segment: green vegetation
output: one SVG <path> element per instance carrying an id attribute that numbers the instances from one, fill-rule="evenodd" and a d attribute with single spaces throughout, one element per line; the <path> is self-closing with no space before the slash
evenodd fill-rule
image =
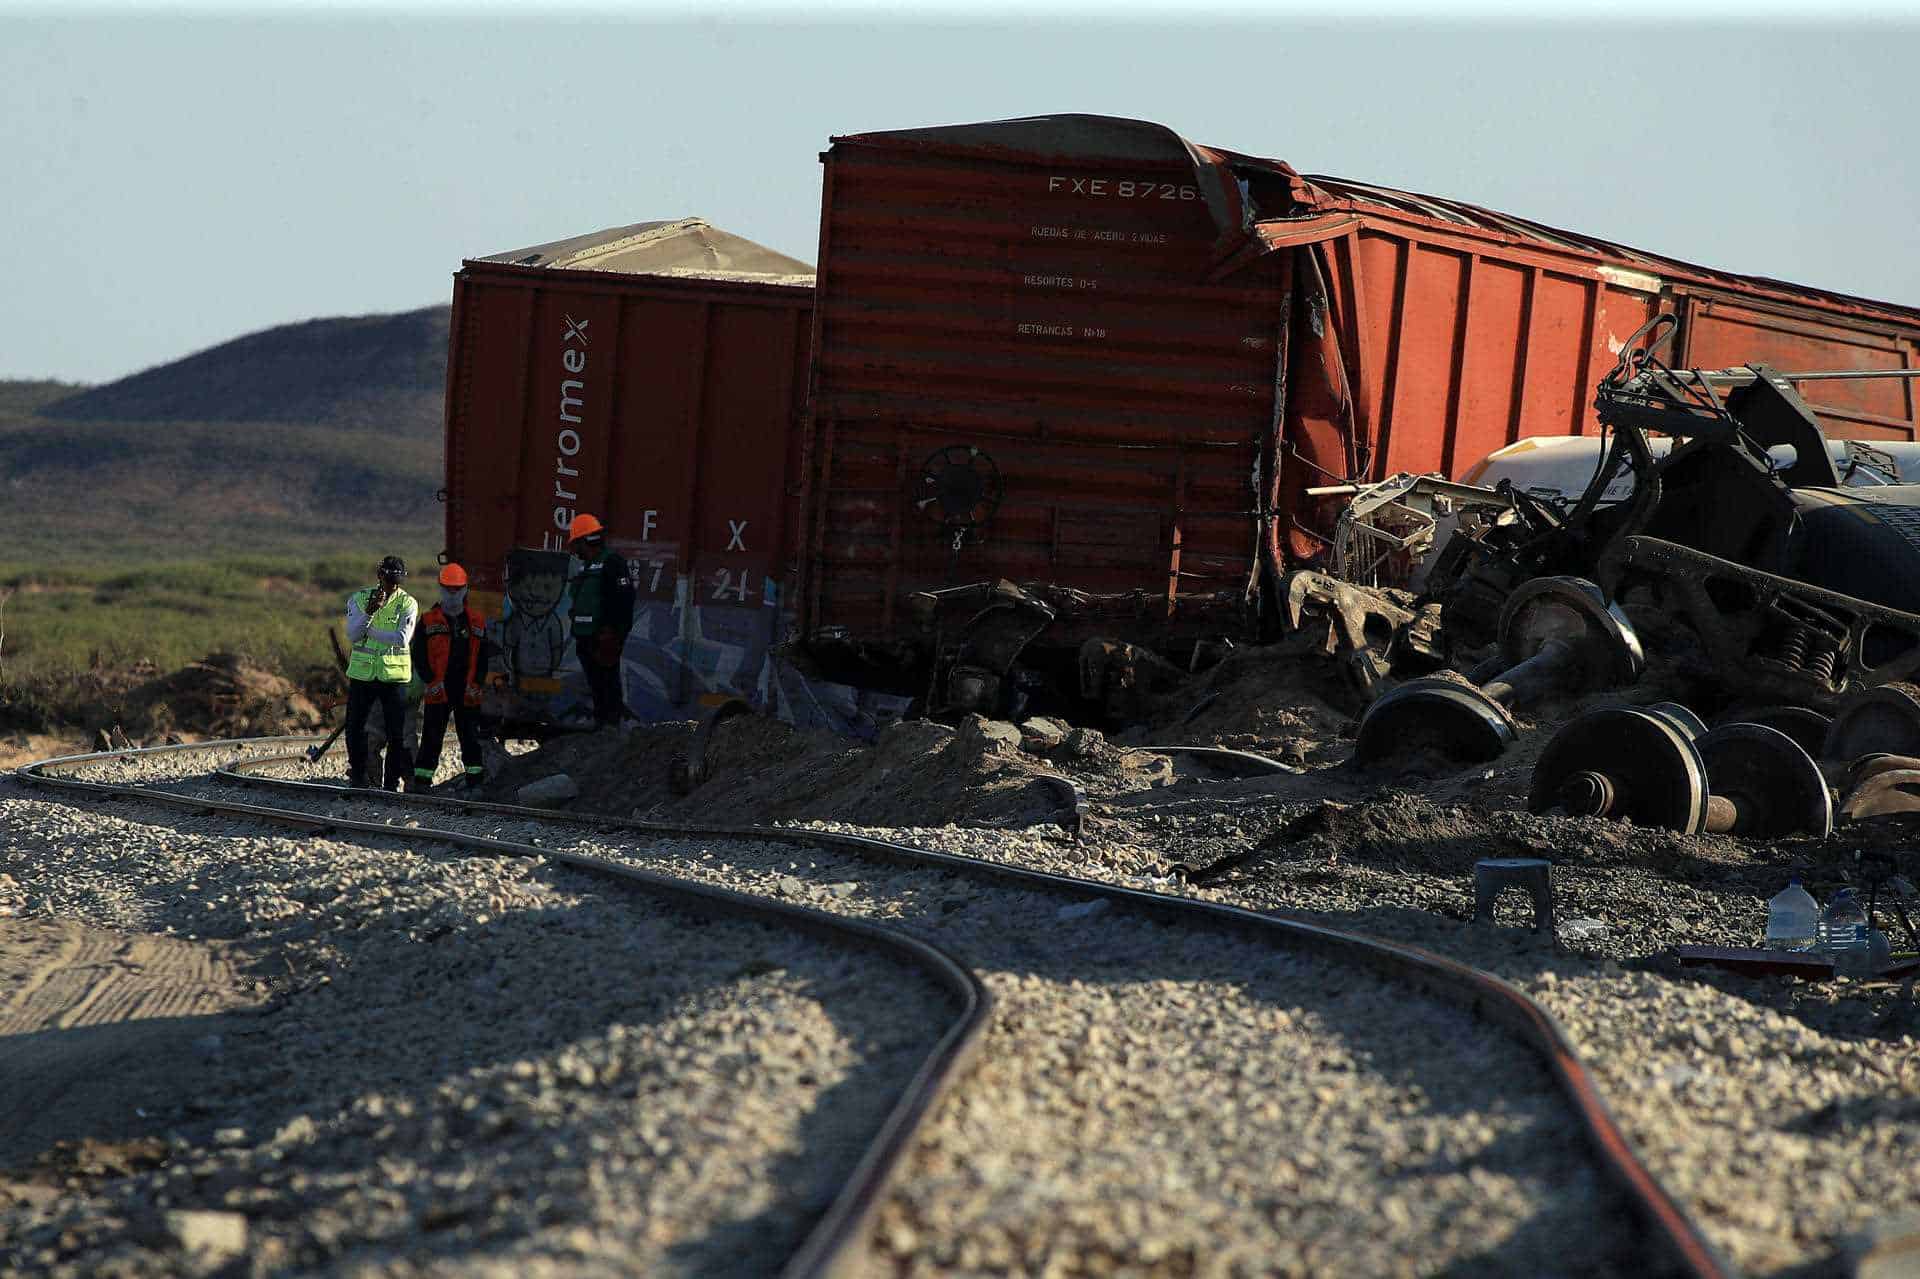
<path id="1" fill-rule="evenodd" d="M 0 657 L 8 677 L 145 662 L 169 669 L 217 650 L 239 652 L 273 668 L 292 669 L 329 660 L 325 629 L 338 621 L 347 593 L 372 581 L 371 569 L 380 552 L 305 561 L 250 557 L 205 562 L 29 570 L 0 568 L 0 594 L 6 594 L 5 641 Z M 432 564 L 432 553 L 415 552 L 412 563 Z"/>
<path id="2" fill-rule="evenodd" d="M 372 581 L 371 568 L 381 554 L 395 552 L 423 570 L 434 563 L 434 553 L 416 545 L 391 544 L 354 553 L 317 558 L 250 556 L 191 563 L 63 565 L 56 569 L 0 565 L 0 728 L 31 729 L 84 722 L 103 689 L 166 673 L 217 651 L 235 652 L 298 683 L 334 667 L 326 631 L 339 627 L 347 593 Z M 417 597 L 431 590 L 431 576 L 423 572 L 408 584 Z"/>
<path id="3" fill-rule="evenodd" d="M 0 730 L 86 724 L 130 687 L 219 651 L 235 653 L 299 683 L 333 668 L 326 630 L 338 624 L 346 592 L 368 581 L 380 555 L 398 553 L 422 571 L 433 564 L 442 543 L 442 402 L 447 344 L 446 306 L 395 315 L 322 319 L 263 331 L 93 389 L 50 381 L 0 381 Z"/>

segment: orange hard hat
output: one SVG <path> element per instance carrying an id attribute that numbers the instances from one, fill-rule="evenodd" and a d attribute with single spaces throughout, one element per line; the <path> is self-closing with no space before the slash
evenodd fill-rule
<path id="1" fill-rule="evenodd" d="M 591 514 L 582 513 L 575 516 L 569 527 L 569 542 L 603 533 L 603 526 L 599 520 Z"/>
<path id="2" fill-rule="evenodd" d="M 449 588 L 459 588 L 466 587 L 469 581 L 468 575 L 462 566 L 457 563 L 450 562 L 441 569 L 438 579 L 439 585 Z"/>

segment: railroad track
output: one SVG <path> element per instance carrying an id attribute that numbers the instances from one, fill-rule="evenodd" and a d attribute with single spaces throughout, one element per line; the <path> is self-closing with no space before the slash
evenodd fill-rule
<path id="1" fill-rule="evenodd" d="M 201 815 L 223 815 L 307 831 L 435 841 L 478 854 L 535 856 L 707 917 L 756 921 L 816 937 L 836 946 L 859 946 L 920 971 L 953 999 L 957 1012 L 899 1100 L 893 1105 L 852 1175 L 782 1271 L 794 1278 L 842 1274 L 855 1263 L 872 1228 L 874 1212 L 898 1174 L 902 1158 L 921 1120 L 959 1076 L 981 1041 L 992 999 L 975 975 L 940 948 L 896 930 L 768 899 L 663 876 L 589 856 L 540 849 L 532 845 L 443 832 L 402 830 L 383 823 L 315 819 L 292 809 L 210 801 L 154 787 L 84 779 L 74 775 L 105 763 L 159 757 L 187 757 L 231 748 L 219 742 L 62 758 L 26 766 L 18 775 L 31 783 L 73 795 L 125 797 Z M 304 746 L 311 737 L 259 741 Z"/>
<path id="2" fill-rule="evenodd" d="M 1050 903 L 1041 914 L 1028 904 L 1019 975 L 999 974 L 1015 1018 L 1041 1016 L 1042 1003 L 1021 1001 L 1021 984 L 1039 972 L 1051 980 L 1078 983 L 1059 957 L 1038 957 L 1042 933 L 1097 971 L 1130 936 L 1182 934 L 1176 977 L 1226 967 L 1267 977 L 1249 981 L 1249 1009 L 1215 992 L 1168 1024 L 1174 1035 L 1246 1055 L 1264 1051 L 1229 1023 L 1261 1018 L 1284 986 L 1354 986 L 1353 998 L 1380 999 L 1370 982 L 1415 988 L 1499 1025 L 1538 1056 L 1586 1140 L 1593 1166 L 1611 1182 L 1638 1223 L 1644 1253 L 1633 1264 L 1693 1275 L 1724 1275 L 1729 1268 L 1630 1150 L 1567 1039 L 1544 1012 L 1508 984 L 1430 952 L 1240 909 L 919 849 L 870 837 L 781 827 L 684 826 L 481 803 L 448 797 L 356 792 L 280 774 L 307 768 L 302 754 L 268 754 L 232 761 L 208 777 L 151 785 L 82 780 L 74 774 L 156 755 L 119 753 L 46 761 L 21 771 L 23 781 L 92 795 L 115 794 L 195 811 L 361 836 L 395 835 L 395 817 L 373 821 L 376 813 L 436 814 L 433 826 L 408 824 L 402 835 L 484 853 L 537 856 L 663 892 L 694 891 L 709 909 L 775 909 L 766 895 L 809 895 L 844 913 L 859 903 L 820 896 L 818 883 L 885 882 L 871 896 L 893 903 L 877 909 L 928 934 L 961 897 L 929 886 L 964 881 L 970 894 L 1005 893 Z M 830 1213 L 789 1268 L 789 1273 L 828 1273 L 848 1266 L 880 1219 L 883 1250 L 899 1253 L 944 1224 L 927 1218 L 939 1205 L 899 1182 L 907 1151 L 980 1038 L 979 1019 L 988 1003 L 980 978 L 967 973 L 974 990 L 970 1030 L 956 1023 Z M 1279 1187 L 1311 1199 L 1316 1178 L 1340 1170 L 1308 1153 L 1270 1168 Z M 1287 1135 L 1284 1124 L 1266 1132 L 1243 1096 L 1221 1096 L 1222 1128 L 1246 1127 L 1253 1146 Z M 292 747 L 295 739 L 171 748 L 168 760 Z M 723 863 L 756 885 L 746 894 L 686 882 Z M 969 946 L 985 945 L 976 930 L 955 958 L 919 939 L 953 990 Z M 1160 1004 L 1126 1006 L 1134 992 L 1121 992 L 1114 1025 L 1158 1017 Z M 1047 1153 L 1004 1142 L 990 1150 L 995 1161 L 1035 1160 Z M 285 806 L 269 807 L 233 798 L 234 786 L 270 791 Z M 658 840 L 704 840 L 705 855 L 660 852 Z M 1261 1032 L 1275 1043 L 1267 1070 L 1290 1070 L 1285 1046 L 1269 1027 Z M 1423 1051 L 1443 1055 L 1461 1028 L 1436 1025 L 1437 1040 Z M 779 906 L 778 917 L 822 929 L 818 914 Z M 1088 1066 L 1070 1050 L 1047 1068 L 1067 1075 Z M 1310 1008 L 1307 1022 L 1330 1024 L 1343 1011 L 1337 1004 Z M 948 1254 L 949 1263 L 987 1265 L 1006 1261 L 989 1254 Z M 1166 1062 L 1139 1061 L 1169 1051 L 1164 1043 L 1144 1045 L 1133 1061 L 1165 1070 Z M 674 874 L 641 876 L 636 861 L 671 863 Z M 916 1175 L 938 1179 L 938 1159 L 920 1155 Z M 1318 1093 L 1330 1115 L 1339 1110 L 1341 1086 Z M 978 1069 L 989 1073 L 1007 1068 L 1001 1054 L 989 1052 Z M 964 1112 L 977 1088 L 956 1092 L 947 1107 Z M 985 1230 L 978 1216 L 944 1223 L 945 1228 Z M 866 936 L 899 945 L 885 929 L 868 921 Z M 573 852 L 555 846 L 562 831 L 576 833 Z M 1359 1057 L 1392 1050 L 1361 1039 Z M 504 838 L 506 824 L 520 826 L 525 839 Z M 891 1196 L 897 1206 L 881 1221 L 880 1202 Z M 1338 1124 L 1330 1119 L 1329 1143 L 1342 1140 Z M 1187 1122 L 1207 1123 L 1207 1114 L 1188 1112 Z M 1071 1193 L 1062 1192 L 1062 1210 L 1071 1215 Z M 1001 1242 L 1017 1256 L 1021 1239 Z M 1057 1098 L 1070 1118 L 1075 1103 Z M 1419 1018 L 1406 1018 L 1417 1040 Z M 1429 1103 L 1438 1088 L 1423 1083 Z M 1219 1228 L 1235 1227 L 1228 1211 Z"/>

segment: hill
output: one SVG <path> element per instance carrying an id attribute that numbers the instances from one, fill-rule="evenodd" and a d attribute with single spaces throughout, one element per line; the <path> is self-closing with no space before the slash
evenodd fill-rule
<path id="1" fill-rule="evenodd" d="M 439 543 L 442 420 L 448 313 L 444 306 L 397 314 L 320 319 L 254 333 L 103 386 L 84 388 L 53 382 L 0 381 L 0 576 L 62 564 L 191 560 L 235 554 L 321 556 L 387 545 L 434 546 Z"/>
<path id="2" fill-rule="evenodd" d="M 83 385 L 46 380 L 33 381 L 17 380 L 0 380 L 0 425 L 13 415 L 33 414 L 45 406 L 86 389 Z"/>
<path id="3" fill-rule="evenodd" d="M 405 313 L 317 319 L 259 331 L 143 372 L 54 400 L 38 409 L 42 417 L 64 420 L 332 423 L 409 432 L 440 421 L 449 327 L 449 309 L 441 305 Z"/>

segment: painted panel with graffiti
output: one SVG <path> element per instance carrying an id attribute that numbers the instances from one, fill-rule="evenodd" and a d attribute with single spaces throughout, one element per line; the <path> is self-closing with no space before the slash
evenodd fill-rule
<path id="1" fill-rule="evenodd" d="M 561 720 L 584 705 L 590 715 L 591 705 L 570 634 L 570 582 L 574 560 L 566 552 L 520 548 L 508 554 L 504 570 L 505 591 L 495 632 L 503 687 L 496 690 L 494 711 L 510 723 Z"/>
<path id="2" fill-rule="evenodd" d="M 718 570 L 698 578 L 656 570 L 660 548 L 641 544 L 615 547 L 631 564 L 640 590 L 619 666 L 623 701 L 637 719 L 650 722 L 688 718 L 703 708 L 736 697 L 800 726 L 868 738 L 885 723 L 902 716 L 910 699 L 903 696 L 866 693 L 807 672 L 780 656 L 779 643 L 792 626 L 777 584 L 769 573 L 752 574 L 759 594 L 740 598 L 735 587 L 720 598 L 721 572 L 736 584 L 743 570 Z M 501 618 L 495 631 L 500 679 L 488 698 L 490 713 L 510 724 L 584 724 L 592 721 L 592 700 L 570 631 L 572 585 L 581 571 L 579 561 L 566 553 L 519 547 L 506 557 L 503 598 L 485 601 Z"/>

